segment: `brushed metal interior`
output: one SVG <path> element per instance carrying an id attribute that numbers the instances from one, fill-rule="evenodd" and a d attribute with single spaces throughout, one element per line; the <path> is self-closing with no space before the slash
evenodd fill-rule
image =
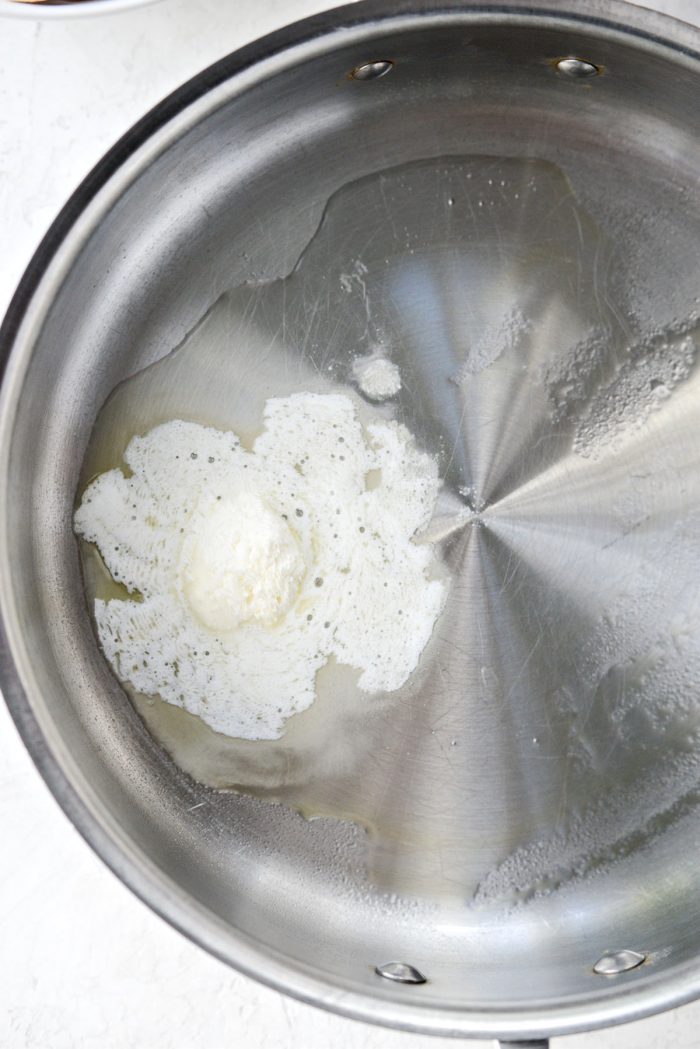
<path id="1" fill-rule="evenodd" d="M 435 1033 L 531 1038 L 617 1022 L 700 994 L 700 869 L 695 854 L 700 768 L 696 591 L 700 553 L 697 326 L 700 279 L 700 131 L 698 34 L 686 26 L 619 4 L 581 2 L 549 8 L 536 3 L 359 5 L 310 20 L 232 56 L 182 89 L 124 139 L 72 199 L 31 266 L 3 327 L 0 561 L 3 625 L 3 690 L 33 755 L 63 806 L 106 862 L 159 912 L 218 956 L 283 990 L 353 1016 Z M 382 840 L 382 878 L 374 882 L 363 828 L 329 818 L 307 821 L 281 804 L 209 790 L 186 777 L 153 740 L 100 655 L 86 610 L 71 516 L 83 456 L 98 410 L 117 383 L 169 354 L 226 290 L 288 275 L 314 236 L 332 195 L 371 176 L 441 157 L 459 169 L 484 156 L 522 182 L 522 208 L 510 201 L 497 220 L 462 219 L 475 235 L 437 238 L 406 290 L 393 345 L 408 382 L 399 412 L 440 459 L 446 481 L 445 518 L 465 504 L 474 512 L 468 527 L 446 528 L 440 540 L 454 577 L 452 596 L 422 670 L 420 699 L 382 730 L 383 759 L 353 782 L 380 802 L 397 836 Z M 492 360 L 469 362 L 478 333 L 516 308 L 525 314 L 528 337 Z M 360 194 L 348 194 L 342 214 L 348 237 L 370 240 L 379 227 Z M 601 955 L 626 950 L 645 954 L 644 964 L 612 978 L 592 972 Z M 527 191 L 531 168 L 556 174 L 551 209 L 537 210 Z M 382 981 L 374 969 L 395 959 L 426 975 L 425 984 Z M 563 56 L 593 62 L 600 75 L 572 80 L 556 68 Z M 435 195 L 436 227 L 450 208 L 482 207 L 464 180 L 462 203 Z M 379 79 L 351 79 L 351 69 L 385 59 L 395 66 Z M 261 392 L 248 368 L 231 405 Z M 351 294 L 345 323 L 351 331 L 363 301 Z M 292 339 L 283 347 L 292 365 L 304 346 Z"/>

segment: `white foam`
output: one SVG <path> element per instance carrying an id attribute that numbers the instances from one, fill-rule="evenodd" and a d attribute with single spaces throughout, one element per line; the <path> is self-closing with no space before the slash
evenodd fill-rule
<path id="1" fill-rule="evenodd" d="M 216 632 L 228 632 L 246 621 L 255 620 L 271 626 L 285 614 L 296 599 L 307 565 L 297 538 L 287 522 L 256 493 L 245 491 L 233 498 L 217 499 L 201 509 L 184 545 L 181 558 L 181 575 L 184 592 L 192 611 L 206 627 Z"/>
<path id="2" fill-rule="evenodd" d="M 132 475 L 113 469 L 91 483 L 74 518 L 77 533 L 97 545 L 111 575 L 135 596 L 130 600 L 95 601 L 95 617 L 102 646 L 117 675 L 137 690 L 185 708 L 219 732 L 252 740 L 280 737 L 286 719 L 314 702 L 316 672 L 332 657 L 359 670 L 359 688 L 371 692 L 398 690 L 414 670 L 445 601 L 445 583 L 428 577 L 435 564 L 432 547 L 411 542 L 413 534 L 429 522 L 440 485 L 434 460 L 417 449 L 410 434 L 401 424 L 380 422 L 363 431 L 350 398 L 340 395 L 299 394 L 266 402 L 265 429 L 248 453 L 235 435 L 175 419 L 131 441 L 124 456 Z M 226 549 L 223 537 L 230 528 L 232 538 Z M 251 532 L 257 512 L 259 536 Z"/>
<path id="3" fill-rule="evenodd" d="M 402 387 L 399 367 L 384 356 L 373 356 L 357 358 L 353 363 L 353 374 L 360 389 L 370 399 L 379 401 L 388 399 L 396 395 Z"/>

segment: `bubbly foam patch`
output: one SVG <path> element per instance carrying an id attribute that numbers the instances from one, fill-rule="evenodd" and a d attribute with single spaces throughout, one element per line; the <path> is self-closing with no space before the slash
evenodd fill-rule
<path id="1" fill-rule="evenodd" d="M 429 576 L 436 565 L 431 546 L 411 542 L 414 533 L 430 521 L 439 486 L 436 463 L 417 449 L 408 430 L 395 422 L 376 423 L 363 430 L 350 399 L 342 395 L 299 394 L 266 402 L 264 430 L 248 453 L 234 434 L 175 419 L 131 440 L 124 456 L 131 475 L 112 469 L 89 484 L 75 517 L 75 532 L 97 546 L 112 577 L 134 596 L 127 600 L 95 601 L 95 617 L 102 648 L 118 676 L 146 695 L 155 695 L 200 717 L 217 732 L 249 739 L 278 739 L 287 718 L 311 705 L 315 697 L 315 675 L 331 656 L 359 671 L 359 687 L 366 692 L 395 691 L 414 671 L 445 601 L 445 583 Z"/>
<path id="2" fill-rule="evenodd" d="M 191 610 L 204 626 L 216 632 L 230 631 L 245 621 L 256 620 L 271 626 L 293 605 L 307 567 L 298 539 L 286 520 L 257 494 L 245 490 L 236 497 L 216 500 L 200 508 L 193 527 L 183 547 L 180 566 L 183 589 Z"/>
<path id="3" fill-rule="evenodd" d="M 384 400 L 395 396 L 401 388 L 401 378 L 399 369 L 396 364 L 381 356 L 370 356 L 356 359 L 353 364 L 353 374 L 360 389 L 366 396 L 373 400 Z"/>

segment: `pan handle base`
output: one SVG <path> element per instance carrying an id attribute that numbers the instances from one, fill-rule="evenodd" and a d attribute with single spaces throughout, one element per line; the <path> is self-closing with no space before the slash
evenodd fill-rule
<path id="1" fill-rule="evenodd" d="M 499 1042 L 500 1049 L 549 1049 L 549 1039 L 537 1039 L 535 1040 L 503 1041 Z"/>

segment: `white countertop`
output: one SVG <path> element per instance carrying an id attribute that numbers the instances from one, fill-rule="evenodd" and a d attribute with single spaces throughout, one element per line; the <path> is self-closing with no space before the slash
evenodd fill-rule
<path id="1" fill-rule="evenodd" d="M 0 737 L 3 756 L 0 771 L 0 1046 L 8 1049 L 280 1049 L 298 1045 L 306 1049 L 442 1049 L 459 1043 L 371 1028 L 299 1004 L 238 975 L 185 940 L 129 893 L 82 841 L 49 794 L 23 747 L 4 707 L 0 703 Z M 72 189 L 119 135 L 156 102 L 194 73 L 245 42 L 284 23 L 329 6 L 330 0 L 166 0 L 140 10 L 64 22 L 0 19 L 0 289 L 0 315 L 41 236 Z M 700 1046 L 700 1003 L 626 1027 L 555 1042 L 565 1049 L 696 1049 Z M 700 19 L 700 0 L 643 0 L 649 6 Z"/>

